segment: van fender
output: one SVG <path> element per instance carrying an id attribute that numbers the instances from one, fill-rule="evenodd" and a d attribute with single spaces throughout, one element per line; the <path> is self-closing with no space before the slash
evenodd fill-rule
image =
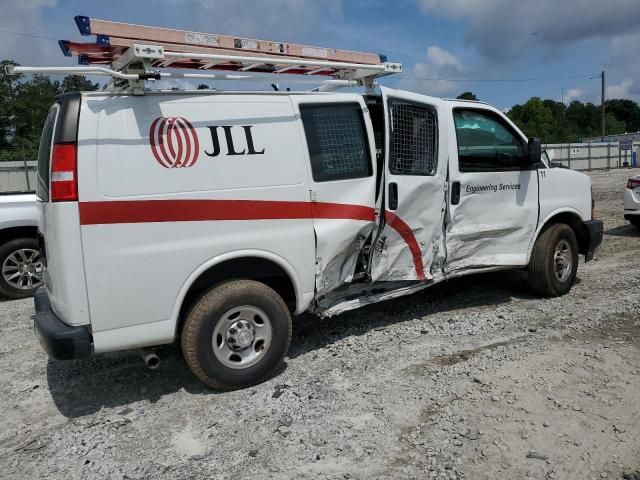
<path id="1" fill-rule="evenodd" d="M 559 215 L 568 213 L 573 215 L 583 222 L 587 220 L 582 215 L 580 211 L 574 208 L 570 207 L 562 207 L 553 211 L 545 217 L 545 219 L 539 223 L 538 227 L 528 247 L 527 256 L 527 265 L 529 263 L 534 245 L 543 229 L 546 227 L 553 218 Z"/>
<path id="2" fill-rule="evenodd" d="M 293 285 L 296 298 L 296 307 L 295 314 L 299 314 L 305 311 L 308 307 L 312 300 L 314 295 L 313 291 L 309 292 L 305 292 L 302 287 L 302 281 L 297 271 L 290 262 L 278 255 L 270 251 L 253 249 L 233 251 L 218 255 L 203 263 L 190 274 L 183 283 L 177 296 L 171 316 L 175 328 L 177 324 L 182 304 L 185 298 L 187 293 L 197 278 L 205 271 L 214 266 L 230 260 L 249 257 L 257 257 L 271 261 L 281 267 L 288 275 Z"/>

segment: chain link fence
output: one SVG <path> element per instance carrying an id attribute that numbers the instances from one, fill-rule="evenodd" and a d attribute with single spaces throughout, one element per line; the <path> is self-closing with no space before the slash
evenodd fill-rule
<path id="1" fill-rule="evenodd" d="M 612 142 L 610 143 L 584 143 L 554 144 L 542 145 L 551 161 L 558 162 L 571 169 L 576 170 L 608 169 L 613 168 L 621 168 L 637 166 L 638 162 L 638 153 L 640 150 L 640 142 L 635 142 L 627 149 L 618 142 Z"/>

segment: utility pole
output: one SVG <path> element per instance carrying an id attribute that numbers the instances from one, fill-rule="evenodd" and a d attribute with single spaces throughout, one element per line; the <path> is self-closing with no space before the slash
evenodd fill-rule
<path id="1" fill-rule="evenodd" d="M 560 140 L 563 141 L 564 139 L 564 118 L 566 113 L 564 101 L 564 89 L 562 86 L 561 92 L 562 110 L 560 118 L 560 134 L 561 136 Z"/>
<path id="2" fill-rule="evenodd" d="M 601 71 L 601 111 L 602 109 L 601 128 L 602 132 L 601 135 L 601 140 L 604 144 L 605 138 L 605 71 Z"/>

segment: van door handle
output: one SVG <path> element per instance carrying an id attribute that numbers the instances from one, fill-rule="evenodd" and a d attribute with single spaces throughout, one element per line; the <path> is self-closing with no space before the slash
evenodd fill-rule
<path id="1" fill-rule="evenodd" d="M 461 183 L 458 181 L 453 181 L 451 187 L 451 194 L 450 201 L 452 205 L 456 205 L 458 204 L 460 200 L 461 190 Z"/>
<path id="2" fill-rule="evenodd" d="M 390 210 L 396 210 L 398 207 L 398 188 L 397 183 L 394 182 L 389 184 L 389 193 L 388 206 Z"/>

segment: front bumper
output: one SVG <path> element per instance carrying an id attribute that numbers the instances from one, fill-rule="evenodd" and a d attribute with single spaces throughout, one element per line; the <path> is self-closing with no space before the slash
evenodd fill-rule
<path id="1" fill-rule="evenodd" d="M 603 240 L 603 235 L 604 231 L 603 226 L 603 222 L 599 220 L 592 220 L 584 222 L 587 231 L 587 235 L 585 249 L 584 253 L 585 257 L 585 261 L 589 261 L 593 259 L 595 250 L 600 246 Z"/>
<path id="2" fill-rule="evenodd" d="M 92 354 L 92 338 L 87 326 L 70 326 L 61 321 L 52 310 L 49 298 L 45 288 L 41 287 L 35 292 L 34 301 L 36 313 L 34 327 L 36 335 L 41 345 L 50 357 L 60 360 L 87 358 Z"/>

